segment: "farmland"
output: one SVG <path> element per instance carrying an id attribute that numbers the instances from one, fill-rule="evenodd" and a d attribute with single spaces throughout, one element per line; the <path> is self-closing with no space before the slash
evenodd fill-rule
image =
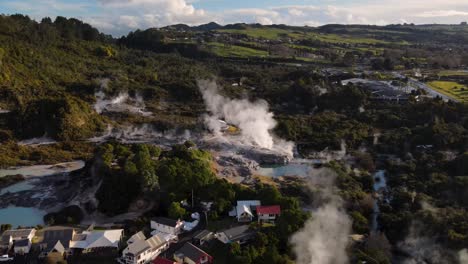
<path id="1" fill-rule="evenodd" d="M 460 84 L 456 82 L 446 81 L 433 81 L 428 83 L 429 86 L 435 90 L 436 90 L 461 102 L 467 103 L 468 101 L 468 88 L 464 85 Z"/>

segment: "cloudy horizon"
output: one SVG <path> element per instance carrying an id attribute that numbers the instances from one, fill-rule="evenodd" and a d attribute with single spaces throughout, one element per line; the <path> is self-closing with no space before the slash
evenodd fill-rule
<path id="1" fill-rule="evenodd" d="M 318 26 L 328 24 L 360 24 L 381 25 L 407 23 L 424 24 L 457 24 L 468 19 L 468 0 L 433 0 L 429 2 L 424 0 L 390 0 L 382 1 L 360 0 L 268 0 L 259 0 L 255 1 L 241 0 L 234 2 L 226 0 L 26 0 L 22 1 L 4 0 L 0 4 L 0 12 L 4 14 L 13 14 L 18 13 L 27 15 L 34 19 L 39 20 L 44 17 L 54 18 L 58 16 L 73 17 L 80 19 L 94 26 L 104 33 L 111 34 L 118 37 L 136 29 L 144 29 L 152 27 L 159 27 L 181 23 L 191 25 L 198 25 L 210 22 L 215 22 L 223 25 L 235 23 L 258 23 L 266 25 L 277 24 L 284 24 L 298 26 Z"/>

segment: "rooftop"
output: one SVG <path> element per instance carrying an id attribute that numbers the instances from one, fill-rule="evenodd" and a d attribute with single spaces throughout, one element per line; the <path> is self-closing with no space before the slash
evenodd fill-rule
<path id="1" fill-rule="evenodd" d="M 14 246 L 17 247 L 22 247 L 29 246 L 29 242 L 30 243 L 29 239 L 21 239 L 23 240 L 19 240 L 14 243 Z"/>
<path id="2" fill-rule="evenodd" d="M 275 205 L 271 206 L 257 206 L 257 214 L 274 214 L 279 215 L 281 211 L 281 209 L 279 205 Z"/>
<path id="3" fill-rule="evenodd" d="M 196 262 L 202 257 L 208 255 L 208 256 L 210 255 L 199 248 L 195 246 L 189 242 L 188 242 L 184 244 L 182 248 L 181 248 L 175 252 L 175 255 L 180 256 L 186 257 Z"/>
<path id="4" fill-rule="evenodd" d="M 3 233 L 3 236 L 12 236 L 14 240 L 17 240 L 19 238 L 25 238 L 32 234 L 35 230 L 36 229 L 17 229 L 15 230 L 8 230 Z"/>
<path id="5" fill-rule="evenodd" d="M 173 227 L 176 227 L 179 222 L 179 220 L 169 219 L 171 218 L 159 217 L 155 217 L 157 218 L 153 218 L 153 221 L 160 224 Z"/>

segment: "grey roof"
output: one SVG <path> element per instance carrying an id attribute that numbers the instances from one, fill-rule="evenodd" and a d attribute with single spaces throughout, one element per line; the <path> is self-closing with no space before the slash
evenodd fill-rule
<path id="1" fill-rule="evenodd" d="M 5 245 L 7 245 L 11 242 L 9 241 L 13 238 L 9 235 L 2 235 L 1 239 L 0 244 Z"/>
<path id="2" fill-rule="evenodd" d="M 184 244 L 183 247 L 176 251 L 175 254 L 177 256 L 181 256 L 186 257 L 190 259 L 195 262 L 196 262 L 202 257 L 209 254 L 207 254 L 207 253 L 195 246 L 189 242 L 188 242 Z"/>
<path id="3" fill-rule="evenodd" d="M 175 227 L 176 227 L 178 222 L 178 220 L 171 219 L 169 218 L 161 217 L 157 217 L 152 220 L 158 223 L 161 224 L 168 226 Z"/>
<path id="4" fill-rule="evenodd" d="M 14 240 L 18 239 L 19 238 L 25 238 L 29 236 L 33 231 L 35 229 L 17 229 L 15 230 L 8 230 L 3 233 L 3 236 L 8 235 L 12 236 Z"/>
<path id="5" fill-rule="evenodd" d="M 194 237 L 194 238 L 199 240 L 208 237 L 206 236 L 210 236 L 212 233 L 211 231 L 207 230 L 202 230 L 198 232 L 197 232 L 195 236 Z"/>
<path id="6" fill-rule="evenodd" d="M 30 242 L 29 239 L 21 239 L 23 240 L 19 240 L 14 243 L 14 246 L 17 247 L 23 247 L 28 246 Z"/>
<path id="7" fill-rule="evenodd" d="M 55 245 L 59 240 L 62 247 L 68 250 L 70 242 L 73 239 L 74 231 L 72 228 L 64 228 L 60 229 L 57 229 L 47 230 L 44 232 L 44 236 L 43 243 L 47 243 L 46 251 L 50 251 Z"/>
<path id="8" fill-rule="evenodd" d="M 246 237 L 251 236 L 254 234 L 254 231 L 250 230 L 248 225 L 241 225 L 243 226 L 239 226 L 229 229 L 223 231 L 229 239 L 229 240 L 234 241 L 236 241 Z"/>
<path id="9" fill-rule="evenodd" d="M 128 246 L 128 253 L 134 255 L 134 256 L 138 255 L 142 252 L 147 250 L 148 249 L 152 248 L 153 249 L 159 248 L 165 244 L 167 243 L 167 241 L 159 235 L 155 235 L 145 240 L 139 240 L 129 245 Z"/>

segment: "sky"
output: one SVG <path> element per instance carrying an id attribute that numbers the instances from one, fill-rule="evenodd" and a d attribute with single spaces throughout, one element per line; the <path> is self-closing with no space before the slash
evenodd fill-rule
<path id="1" fill-rule="evenodd" d="M 335 23 L 344 24 L 364 24 L 381 25 L 403 23 L 425 24 L 429 23 L 452 24 L 457 24 L 463 21 L 468 21 L 468 0 L 296 0 L 0 0 L 0 13 L 7 14 L 19 13 L 28 15 L 32 18 L 38 20 L 46 16 L 54 18 L 58 15 L 77 18 L 89 23 L 105 33 L 117 36 L 125 35 L 130 31 L 152 27 L 158 27 L 180 23 L 191 25 L 198 25 L 213 21 L 222 24 L 239 23 L 284 24 L 302 26 L 316 26 Z"/>

